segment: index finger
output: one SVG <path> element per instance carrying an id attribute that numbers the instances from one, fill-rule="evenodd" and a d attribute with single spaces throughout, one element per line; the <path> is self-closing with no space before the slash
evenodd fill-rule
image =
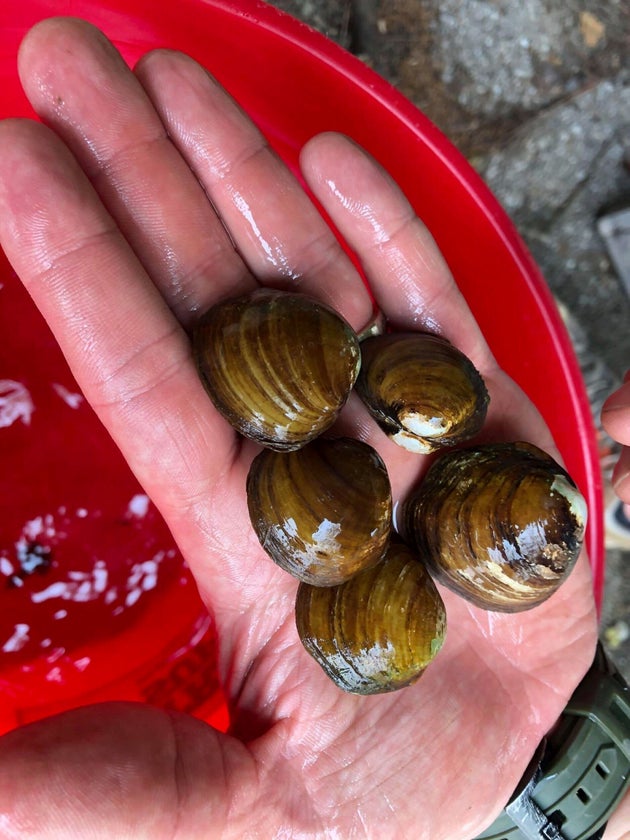
<path id="1" fill-rule="evenodd" d="M 342 135 L 327 133 L 313 138 L 302 151 L 301 166 L 309 186 L 325 208 L 347 243 L 360 255 L 362 265 L 379 306 L 391 324 L 398 330 L 426 330 L 444 335 L 469 357 L 481 371 L 487 371 L 496 367 L 492 354 L 470 310 L 433 238 L 392 178 L 361 149 Z"/>

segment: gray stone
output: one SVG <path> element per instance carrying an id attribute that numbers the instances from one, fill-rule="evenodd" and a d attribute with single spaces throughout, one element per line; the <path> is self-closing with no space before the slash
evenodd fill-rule
<path id="1" fill-rule="evenodd" d="M 530 110 L 548 103 L 550 99 L 560 95 L 564 87 L 562 74 L 558 72 L 558 45 L 564 40 L 567 26 L 574 27 L 567 21 L 566 8 L 546 10 L 543 0 L 531 0 L 526 4 L 507 2 L 492 3 L 476 0 L 467 4 L 466 26 L 462 26 L 461 3 L 457 0 L 443 0 L 439 8 L 440 44 L 443 67 L 442 78 L 446 85 L 456 87 L 456 96 L 461 105 L 480 114 L 503 114 L 516 108 Z"/>
<path id="2" fill-rule="evenodd" d="M 272 5 L 289 14 L 316 29 L 328 37 L 345 47 L 349 45 L 350 36 L 349 29 L 352 0 L 273 0 Z"/>
<path id="3" fill-rule="evenodd" d="M 592 83 L 610 77 L 629 65 L 630 11 L 625 0 L 596 0 L 585 9 L 582 0 L 470 0 L 464 4 L 457 0 L 351 0 L 348 46 L 410 98 L 467 154 L 501 145 L 504 139 L 526 117 Z"/>
<path id="4" fill-rule="evenodd" d="M 630 192 L 630 176 L 624 168 L 624 162 L 630 150 L 630 84 L 624 72 L 542 113 L 522 126 L 505 147 L 476 160 L 476 165 L 518 227 L 555 294 L 568 304 L 578 319 L 588 325 L 591 342 L 618 377 L 624 372 L 630 360 L 630 306 L 626 293 L 611 265 L 596 224 L 597 216 L 608 206 Z"/>
<path id="5" fill-rule="evenodd" d="M 595 14 L 585 11 L 583 3 L 578 0 L 528 0 L 524 3 L 513 0 L 473 0 L 465 4 L 455 0 L 442 0 L 438 5 L 439 37 L 437 42 L 443 68 L 442 77 L 445 84 L 453 90 L 458 102 L 470 112 L 497 118 L 511 113 L 536 110 L 573 91 L 585 79 L 591 55 L 596 52 L 602 54 L 607 40 L 611 39 L 612 14 L 619 4 L 608 4 L 605 22 Z"/>
<path id="6" fill-rule="evenodd" d="M 621 171 L 621 162 L 630 142 L 630 84 L 623 73 L 618 79 L 603 81 L 586 91 L 544 112 L 521 127 L 506 146 L 499 150 L 494 150 L 482 161 L 477 161 L 478 166 L 489 185 L 500 197 L 505 207 L 517 224 L 544 229 L 563 210 L 570 206 L 582 188 L 596 194 L 591 197 L 600 205 L 613 197 L 615 176 Z M 604 166 L 597 166 L 604 154 L 607 159 Z M 600 177 L 594 178 L 596 168 Z"/>

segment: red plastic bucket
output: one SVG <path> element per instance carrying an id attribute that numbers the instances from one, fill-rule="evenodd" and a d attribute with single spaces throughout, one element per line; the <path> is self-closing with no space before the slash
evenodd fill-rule
<path id="1" fill-rule="evenodd" d="M 142 700 L 192 712 L 223 727 L 227 719 L 216 679 L 214 632 L 172 538 L 80 393 L 48 329 L 0 253 L 0 463 L 0 730 L 82 703 L 108 699 Z M 293 170 L 302 144 L 319 130 L 337 130 L 352 136 L 391 172 L 434 235 L 502 367 L 526 390 L 548 422 L 567 466 L 586 497 L 591 512 L 587 538 L 597 603 L 601 601 L 604 566 L 601 478 L 590 407 L 572 347 L 545 282 L 507 216 L 466 161 L 422 113 L 361 62 L 304 25 L 256 0 L 182 0 L 168 5 L 146 0 L 30 0 L 5 6 L 0 13 L 0 117 L 31 114 L 16 77 L 16 50 L 26 30 L 40 19 L 60 13 L 81 16 L 103 29 L 131 65 L 147 50 L 159 46 L 184 50 L 206 66 L 242 104 Z M 173 620 L 163 623 L 165 606 Z"/>

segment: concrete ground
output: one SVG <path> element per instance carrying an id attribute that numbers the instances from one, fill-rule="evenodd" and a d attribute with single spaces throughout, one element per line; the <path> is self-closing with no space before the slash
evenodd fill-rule
<path id="1" fill-rule="evenodd" d="M 616 387 L 630 363 L 630 302 L 627 289 L 613 268 L 596 220 L 612 208 L 630 202 L 630 8 L 625 0 L 407 0 L 271 0 L 273 5 L 302 19 L 360 57 L 420 107 L 466 156 L 487 182 L 514 221 L 539 264 L 556 298 L 567 309 L 596 417 L 605 394 Z M 607 550 L 607 575 L 601 631 L 609 651 L 626 677 L 630 680 L 630 552 Z"/>

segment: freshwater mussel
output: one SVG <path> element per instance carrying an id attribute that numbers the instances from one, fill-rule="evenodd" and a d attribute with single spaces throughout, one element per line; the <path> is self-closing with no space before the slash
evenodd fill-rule
<path id="1" fill-rule="evenodd" d="M 272 449 L 293 451 L 318 436 L 332 425 L 354 385 L 360 364 L 360 352 L 357 336 L 344 319 L 329 307 L 305 295 L 270 289 L 259 289 L 252 293 L 218 303 L 200 318 L 193 335 L 193 351 L 198 370 L 208 394 L 219 411 L 242 435 Z"/>
<path id="2" fill-rule="evenodd" d="M 376 451 L 366 443 L 347 438 L 333 439 L 319 438 L 296 451 L 280 452 L 264 449 L 253 461 L 247 478 L 247 501 L 251 522 L 262 546 L 277 564 L 300 580 L 319 586 L 340 584 L 359 571 L 375 564 L 382 558 L 388 543 L 391 527 L 392 502 L 390 483 L 384 463 Z"/>
<path id="3" fill-rule="evenodd" d="M 492 611 L 515 612 L 537 606 L 555 592 L 574 566 L 582 544 L 587 514 L 585 501 L 569 475 L 551 456 L 528 442 L 493 444 L 449 452 L 439 457 L 403 506 L 400 529 L 406 541 L 415 548 L 435 578 L 476 605 Z"/>
<path id="4" fill-rule="evenodd" d="M 435 585 L 426 570 L 409 548 L 397 539 L 392 539 L 383 561 L 335 587 L 316 587 L 303 583 L 299 586 L 296 601 L 296 624 L 302 644 L 337 686 L 348 692 L 367 695 L 392 691 L 410 685 L 417 680 L 441 648 L 446 630 L 446 616 L 443 603 Z"/>
<path id="5" fill-rule="evenodd" d="M 398 444 L 413 452 L 428 453 L 442 447 L 449 447 L 474 437 L 481 428 L 486 416 L 489 399 L 483 379 L 468 357 L 447 340 L 437 335 L 417 332 L 413 333 L 392 333 L 367 339 L 361 344 L 362 358 L 361 370 L 356 385 L 356 390 L 383 431 Z"/>
<path id="6" fill-rule="evenodd" d="M 444 447 L 456 447 L 479 433 L 487 413 L 488 395 L 482 377 L 464 354 L 440 336 L 418 333 L 395 333 L 367 338 L 360 344 L 352 328 L 332 309 L 301 294 L 264 289 L 217 304 L 201 318 L 193 336 L 194 355 L 201 378 L 216 407 L 238 432 L 266 447 L 252 462 L 247 481 L 248 511 L 258 539 L 271 558 L 300 581 L 294 610 L 300 641 L 337 686 L 348 692 L 371 694 L 395 690 L 414 683 L 441 648 L 447 626 L 444 606 L 432 577 L 479 606 L 509 613 L 536 606 L 556 591 L 576 562 L 586 525 L 586 504 L 569 476 L 549 455 L 527 443 L 497 444 L 448 451 L 433 463 L 419 486 L 402 505 L 399 531 L 405 542 L 392 532 L 392 494 L 385 466 L 376 451 L 361 441 L 320 437 L 335 421 L 354 385 L 383 431 L 411 452 L 428 453 Z"/>

